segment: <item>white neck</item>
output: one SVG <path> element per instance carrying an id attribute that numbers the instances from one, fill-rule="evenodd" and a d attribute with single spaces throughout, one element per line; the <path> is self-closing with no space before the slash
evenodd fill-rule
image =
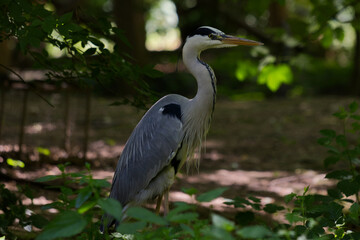
<path id="1" fill-rule="evenodd" d="M 202 142 L 204 140 L 209 129 L 215 102 L 216 84 L 215 76 L 211 68 L 199 59 L 201 50 L 195 46 L 185 44 L 183 51 L 183 61 L 190 73 L 196 78 L 198 87 L 197 93 L 194 98 L 189 101 L 184 112 L 184 128 L 186 132 L 184 142 L 185 140 L 186 152 L 189 159 L 193 159 L 193 152 L 198 148 L 198 157 L 195 162 L 195 164 L 198 168 Z"/>
<path id="2" fill-rule="evenodd" d="M 212 111 L 213 105 L 215 103 L 216 85 L 216 79 L 213 70 L 205 63 L 200 60 L 200 51 L 194 47 L 188 46 L 184 46 L 183 51 L 183 61 L 187 68 L 190 72 L 196 79 L 198 88 L 196 96 L 192 100 L 192 105 L 196 108 L 198 107 L 204 111 L 208 111 L 208 110 Z"/>

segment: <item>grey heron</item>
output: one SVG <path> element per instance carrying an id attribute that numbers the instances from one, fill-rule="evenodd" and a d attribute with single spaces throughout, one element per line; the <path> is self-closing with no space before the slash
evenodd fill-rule
<path id="1" fill-rule="evenodd" d="M 186 161 L 192 159 L 195 149 L 200 148 L 201 144 L 209 129 L 214 109 L 216 98 L 216 80 L 215 75 L 211 67 L 200 59 L 200 54 L 203 50 L 214 48 L 233 47 L 239 45 L 246 45 L 251 46 L 262 45 L 262 43 L 228 35 L 217 29 L 207 26 L 201 26 L 188 36 L 182 50 L 184 64 L 197 81 L 198 89 L 194 98 L 190 99 L 180 95 L 172 94 L 165 96 L 159 100 L 147 111 L 130 136 L 118 161 L 111 187 L 110 197 L 119 201 L 123 207 L 124 211 L 131 205 L 140 205 L 148 200 L 158 198 L 156 209 L 158 213 L 164 195 L 165 207 L 164 211 L 168 211 L 168 191 L 174 181 L 176 175 Z M 101 231 L 104 231 L 104 223 L 108 227 L 119 223 L 109 215 L 105 214 L 102 220 Z"/>

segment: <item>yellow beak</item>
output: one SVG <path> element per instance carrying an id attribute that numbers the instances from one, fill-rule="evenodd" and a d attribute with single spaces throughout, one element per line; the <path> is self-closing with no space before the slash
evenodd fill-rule
<path id="1" fill-rule="evenodd" d="M 242 38 L 240 38 L 233 36 L 229 35 L 225 35 L 224 37 L 223 35 L 221 39 L 220 39 L 223 43 L 228 44 L 239 45 L 254 46 L 263 45 L 263 43 L 255 41 Z"/>

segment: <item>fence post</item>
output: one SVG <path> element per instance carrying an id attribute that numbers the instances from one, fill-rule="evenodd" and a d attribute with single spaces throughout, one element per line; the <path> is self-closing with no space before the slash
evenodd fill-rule
<path id="1" fill-rule="evenodd" d="M 1 84 L 0 89 L 1 94 L 0 101 L 0 141 L 1 143 L 2 130 L 4 114 L 5 102 L 5 93 L 6 93 L 4 84 Z"/>
<path id="2" fill-rule="evenodd" d="M 65 91 L 65 101 L 64 120 L 64 140 L 63 145 L 64 143 L 64 149 L 68 155 L 71 149 L 70 144 L 71 130 L 70 111 L 70 94 L 68 88 L 66 88 Z"/>
<path id="3" fill-rule="evenodd" d="M 86 160 L 87 158 L 86 154 L 87 156 L 89 137 L 90 120 L 91 104 L 91 90 L 89 89 L 86 90 L 85 115 L 84 133 L 83 152 L 83 159 Z"/>
<path id="4" fill-rule="evenodd" d="M 25 89 L 23 95 L 23 103 L 21 115 L 20 131 L 19 136 L 19 143 L 18 141 L 19 149 L 19 155 L 21 156 L 23 151 L 22 144 L 23 146 L 24 139 L 25 125 L 26 119 L 28 96 L 28 91 L 29 90 Z"/>

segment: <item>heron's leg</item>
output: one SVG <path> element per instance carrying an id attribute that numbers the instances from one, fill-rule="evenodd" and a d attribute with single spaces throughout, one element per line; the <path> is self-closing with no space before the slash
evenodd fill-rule
<path id="1" fill-rule="evenodd" d="M 126 213 L 127 209 L 132 205 L 129 204 L 125 205 L 125 206 L 122 210 L 122 214 L 123 214 L 121 219 L 121 223 L 122 222 L 128 217 Z"/>
<path id="2" fill-rule="evenodd" d="M 157 199 L 156 210 L 156 214 L 158 215 L 160 211 L 161 204 L 162 202 L 163 194 L 159 195 Z"/>
<path id="3" fill-rule="evenodd" d="M 169 210 L 169 189 L 167 189 L 164 194 L 164 216 L 166 216 L 168 214 Z"/>

